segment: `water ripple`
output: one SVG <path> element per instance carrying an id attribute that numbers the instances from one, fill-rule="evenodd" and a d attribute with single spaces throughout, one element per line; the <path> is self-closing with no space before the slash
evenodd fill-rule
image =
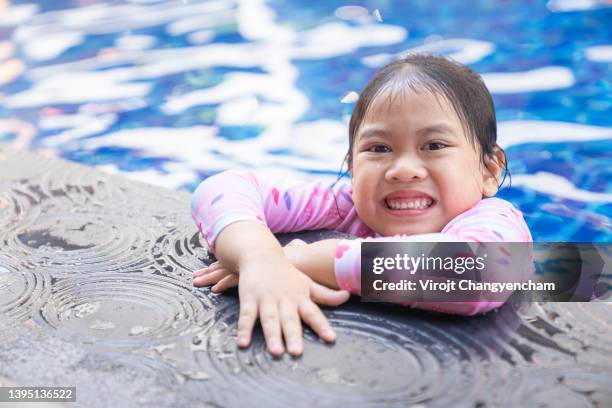
<path id="1" fill-rule="evenodd" d="M 339 335 L 335 346 L 326 345 L 310 331 L 305 331 L 305 349 L 303 357 L 296 359 L 288 356 L 278 359 L 266 352 L 263 336 L 255 336 L 251 347 L 245 350 L 238 350 L 235 345 L 238 306 L 229 306 L 219 311 L 208 338 L 206 347 L 207 357 L 202 364 L 210 362 L 215 372 L 231 383 L 270 401 L 292 403 L 297 397 L 333 405 L 369 405 L 419 403 L 435 399 L 436 403 L 454 404 L 461 401 L 472 401 L 484 385 L 484 381 L 497 381 L 506 384 L 521 380 L 516 375 L 507 376 L 511 367 L 497 358 L 487 342 L 476 340 L 458 328 L 449 330 L 444 324 L 433 324 L 417 319 L 390 319 L 347 310 L 328 311 L 327 315 Z M 501 392 L 495 397 L 501 400 L 505 397 Z"/>
<path id="2" fill-rule="evenodd" d="M 583 351 L 596 351 L 599 356 L 607 355 L 612 360 L 612 353 L 608 345 L 612 343 L 612 305 L 606 303 L 592 302 L 559 302 L 542 304 L 541 307 L 548 321 L 551 324 L 560 329 L 559 333 L 551 333 L 553 338 L 565 339 L 565 343 L 571 345 L 568 337 L 572 338 L 574 343 L 580 344 L 579 350 Z M 584 353 L 581 357 L 585 357 Z M 599 363 L 603 363 L 600 359 Z"/>
<path id="3" fill-rule="evenodd" d="M 115 347 L 133 347 L 166 342 L 178 337 L 191 334 L 204 328 L 210 323 L 213 315 L 212 303 L 198 292 L 176 280 L 160 275 L 104 273 L 82 277 L 76 277 L 59 280 L 53 285 L 51 297 L 37 318 L 44 326 L 49 326 L 60 335 L 87 344 Z"/>
<path id="4" fill-rule="evenodd" d="M 154 230 L 136 222 L 132 219 L 122 218 L 111 212 L 86 213 L 57 211 L 51 213 L 41 214 L 32 225 L 13 231 L 5 241 L 9 251 L 34 261 L 45 268 L 53 277 L 59 277 L 82 273 L 91 273 L 99 270 L 128 271 L 136 270 L 154 272 L 153 263 L 148 254 L 155 236 Z"/>
<path id="5" fill-rule="evenodd" d="M 184 229 L 171 228 L 169 232 L 158 237 L 152 248 L 152 255 L 157 266 L 164 273 L 187 276 L 190 281 L 192 277 L 191 272 L 195 270 L 200 269 L 211 262 L 210 256 L 207 250 L 207 246 L 199 232 L 195 232 L 190 236 L 185 234 Z"/>
<path id="6" fill-rule="evenodd" d="M 31 221 L 32 218 L 41 210 L 35 206 L 36 202 L 29 194 L 21 189 L 17 185 L 0 182 L 0 223 L 1 239 L 6 236 L 7 232 L 18 226 L 22 226 Z"/>
<path id="7" fill-rule="evenodd" d="M 6 260 L 0 258 L 0 315 L 8 319 L 2 321 L 6 324 L 23 320 L 37 311 L 41 304 L 45 302 L 50 295 L 51 279 L 47 274 L 42 273 L 28 264 L 23 263 L 18 267 L 14 266 Z"/>

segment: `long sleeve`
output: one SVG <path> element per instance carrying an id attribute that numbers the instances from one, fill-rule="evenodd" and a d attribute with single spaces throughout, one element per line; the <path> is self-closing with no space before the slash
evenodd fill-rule
<path id="1" fill-rule="evenodd" d="M 272 180 L 254 172 L 248 171 L 228 170 L 208 178 L 199 185 L 192 197 L 192 217 L 205 238 L 210 248 L 214 251 L 216 239 L 222 229 L 234 222 L 244 220 L 252 220 L 268 226 L 272 232 L 276 233 L 323 229 L 332 229 L 360 236 L 369 236 L 373 232 L 358 219 L 352 200 L 350 185 L 342 184 L 335 186 L 321 182 L 311 182 L 291 180 Z"/>
<path id="2" fill-rule="evenodd" d="M 532 242 L 532 237 L 520 211 L 516 210 L 509 202 L 496 198 L 490 198 L 482 200 L 469 210 L 461 214 L 449 222 L 440 233 L 436 233 L 407 236 L 383 237 L 348 240 L 343 240 L 338 244 L 335 257 L 335 269 L 336 279 L 340 288 L 348 290 L 356 294 L 361 293 L 361 242 L 368 242 Z M 410 306 L 449 313 L 464 314 L 469 315 L 487 311 L 500 306 L 505 302 L 418 302 Z"/>

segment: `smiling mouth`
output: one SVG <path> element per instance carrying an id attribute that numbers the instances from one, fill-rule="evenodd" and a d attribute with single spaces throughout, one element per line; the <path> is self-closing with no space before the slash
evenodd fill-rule
<path id="1" fill-rule="evenodd" d="M 425 210 L 429 208 L 436 203 L 432 198 L 415 198 L 413 199 L 385 199 L 384 202 L 387 209 L 394 211 L 405 211 L 409 210 L 416 211 Z"/>

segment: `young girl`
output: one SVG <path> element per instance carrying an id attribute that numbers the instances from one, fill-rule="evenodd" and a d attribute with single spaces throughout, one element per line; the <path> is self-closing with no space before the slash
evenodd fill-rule
<path id="1" fill-rule="evenodd" d="M 325 341 L 334 341 L 335 333 L 316 304 L 339 305 L 348 299 L 350 293 L 360 294 L 360 245 L 363 239 L 345 240 L 332 239 L 282 248 L 272 233 L 325 229 L 347 232 L 370 241 L 406 241 L 531 242 L 531 235 L 520 212 L 507 202 L 493 197 L 498 191 L 502 171 L 507 165 L 503 151 L 496 143 L 496 120 L 492 98 L 479 75 L 467 67 L 439 56 L 412 55 L 383 67 L 366 85 L 354 109 L 349 126 L 349 148 L 346 157 L 351 185 L 330 186 L 320 182 L 283 181 L 275 184 L 255 173 L 246 171 L 226 171 L 204 180 L 193 194 L 192 216 L 219 262 L 194 273 L 194 286 L 213 285 L 214 292 L 238 285 L 240 302 L 237 342 L 240 347 L 248 346 L 255 321 L 259 316 L 269 352 L 281 356 L 285 344 L 290 354 L 299 355 L 303 349 L 301 319 Z M 497 307 L 502 302 L 421 302 L 413 306 L 450 313 L 473 314 Z"/>

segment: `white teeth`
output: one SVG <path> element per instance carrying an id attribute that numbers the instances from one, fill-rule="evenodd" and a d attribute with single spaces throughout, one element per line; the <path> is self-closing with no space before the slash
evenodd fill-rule
<path id="1" fill-rule="evenodd" d="M 396 210 L 409 209 L 423 209 L 428 208 L 432 203 L 432 199 L 420 198 L 418 199 L 402 199 L 386 200 L 387 205 L 392 209 Z"/>

